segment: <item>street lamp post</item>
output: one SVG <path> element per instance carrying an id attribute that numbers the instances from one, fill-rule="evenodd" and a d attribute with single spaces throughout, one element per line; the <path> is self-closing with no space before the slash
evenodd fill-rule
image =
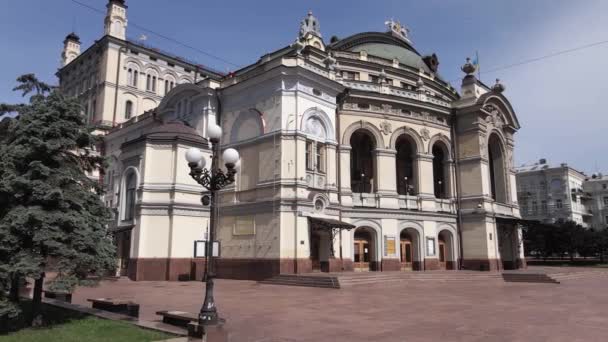
<path id="1" fill-rule="evenodd" d="M 240 165 L 239 155 L 237 151 L 231 148 L 225 150 L 222 155 L 227 171 L 225 172 L 218 168 L 219 141 L 221 136 L 221 128 L 215 124 L 211 124 L 208 128 L 208 136 L 212 146 L 212 152 L 211 165 L 209 169 L 204 168 L 206 163 L 202 153 L 198 148 L 190 148 L 186 153 L 186 159 L 190 168 L 190 176 L 199 184 L 208 190 L 210 196 L 203 196 L 202 201 L 204 205 L 208 204 L 210 208 L 209 231 L 209 235 L 207 239 L 205 255 L 206 259 L 205 273 L 203 279 L 206 285 L 204 301 L 198 316 L 198 322 L 199 328 L 195 334 L 201 334 L 200 328 L 225 322 L 218 315 L 213 293 L 214 286 L 215 270 L 213 250 L 213 246 L 216 238 L 217 228 L 217 207 L 216 203 L 217 197 L 217 192 L 221 189 L 235 181 L 235 175 Z"/>

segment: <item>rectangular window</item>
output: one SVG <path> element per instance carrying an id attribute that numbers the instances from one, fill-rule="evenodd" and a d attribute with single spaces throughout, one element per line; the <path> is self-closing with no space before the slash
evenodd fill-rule
<path id="1" fill-rule="evenodd" d="M 369 75 L 369 81 L 373 83 L 378 83 L 379 81 L 379 77 L 375 75 Z"/>
<path id="2" fill-rule="evenodd" d="M 323 145 L 318 143 L 316 145 L 316 170 L 319 172 L 325 172 L 325 149 Z"/>
<path id="3" fill-rule="evenodd" d="M 313 142 L 311 141 L 307 141 L 306 144 L 306 151 L 305 155 L 306 159 L 306 169 L 309 170 L 313 170 L 313 162 L 312 155 L 313 151 L 312 150 L 313 146 Z"/>
<path id="4" fill-rule="evenodd" d="M 537 203 L 538 202 L 534 201 L 532 203 L 532 210 L 535 215 L 538 211 L 538 208 Z"/>
<path id="5" fill-rule="evenodd" d="M 393 84 L 393 79 L 387 78 L 385 80 L 386 84 L 392 86 Z"/>
<path id="6" fill-rule="evenodd" d="M 541 209 L 543 213 L 546 213 L 547 211 L 547 203 L 544 199 L 542 202 L 541 200 Z"/>
<path id="7" fill-rule="evenodd" d="M 603 185 L 603 189 L 608 189 L 608 184 L 603 184 L 602 187 Z"/>
<path id="8" fill-rule="evenodd" d="M 359 73 L 357 72 L 343 71 L 342 73 L 342 77 L 347 80 L 359 80 L 360 78 Z"/>
<path id="9" fill-rule="evenodd" d="M 557 199 L 559 200 L 556 200 L 556 207 L 559 209 L 563 208 L 563 204 L 561 199 Z"/>

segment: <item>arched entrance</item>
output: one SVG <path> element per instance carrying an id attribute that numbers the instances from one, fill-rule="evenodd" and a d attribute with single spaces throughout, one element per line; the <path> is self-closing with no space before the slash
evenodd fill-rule
<path id="1" fill-rule="evenodd" d="M 396 160 L 396 177 L 397 191 L 399 195 L 415 195 L 417 192 L 417 182 L 416 171 L 417 167 L 416 162 L 416 154 L 417 154 L 415 142 L 408 136 L 404 134 L 399 137 L 396 142 L 395 147 L 397 151 Z"/>
<path id="2" fill-rule="evenodd" d="M 454 239 L 453 235 L 450 231 L 446 230 L 442 230 L 438 235 L 438 253 L 439 265 L 440 269 L 447 270 L 455 269 L 454 246 Z"/>
<path id="3" fill-rule="evenodd" d="M 401 270 L 413 270 L 413 243 L 412 239 L 409 234 L 405 231 L 403 231 L 400 236 L 400 254 Z"/>
<path id="4" fill-rule="evenodd" d="M 376 261 L 375 232 L 370 228 L 366 227 L 356 228 L 354 235 L 353 251 L 354 271 L 368 271 L 376 269 Z"/>
<path id="5" fill-rule="evenodd" d="M 488 143 L 488 157 L 490 177 L 490 184 L 491 196 L 496 202 L 507 203 L 507 192 L 506 179 L 504 155 L 503 153 L 504 149 L 499 137 L 495 132 L 490 137 Z"/>
<path id="6" fill-rule="evenodd" d="M 406 228 L 401 231 L 400 236 L 400 256 L 401 270 L 406 271 L 416 270 L 420 270 L 420 259 L 419 246 L 420 240 L 418 231 L 412 228 Z"/>
<path id="7" fill-rule="evenodd" d="M 434 194 L 436 198 L 442 199 L 449 198 L 449 193 L 448 189 L 449 183 L 449 168 L 447 163 L 449 158 L 449 153 L 448 149 L 446 145 L 440 141 L 434 143 L 432 148 L 433 162 L 433 174 Z"/>
<path id="8" fill-rule="evenodd" d="M 375 148 L 376 144 L 375 140 L 370 132 L 364 129 L 359 129 L 353 133 L 350 139 L 351 151 L 351 188 L 354 193 L 370 193 L 374 192 L 375 169 L 373 151 Z"/>

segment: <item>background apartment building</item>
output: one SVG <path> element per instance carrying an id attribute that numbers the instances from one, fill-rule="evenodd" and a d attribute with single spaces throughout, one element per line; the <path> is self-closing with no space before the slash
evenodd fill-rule
<path id="1" fill-rule="evenodd" d="M 547 223 L 553 223 L 560 219 L 574 221 L 585 227 L 591 227 L 594 222 L 593 218 L 594 214 L 591 209 L 593 201 L 591 194 L 584 186 L 587 176 L 583 173 L 563 163 L 558 166 L 550 166 L 545 159 L 541 159 L 536 163 L 521 166 L 517 168 L 517 192 L 522 218 L 530 220 L 535 220 Z M 608 177 L 605 182 L 608 183 Z"/>
<path id="2" fill-rule="evenodd" d="M 592 222 L 593 227 L 597 229 L 603 229 L 608 228 L 608 176 L 599 173 L 593 175 L 584 182 L 583 187 L 584 191 L 592 196 L 589 207 L 593 215 Z"/>

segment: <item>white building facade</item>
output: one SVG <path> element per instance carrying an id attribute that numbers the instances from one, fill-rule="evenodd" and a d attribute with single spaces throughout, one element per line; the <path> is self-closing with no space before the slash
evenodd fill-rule
<path id="1" fill-rule="evenodd" d="M 592 225 L 595 229 L 604 229 L 608 228 L 608 176 L 598 173 L 599 174 L 594 174 L 583 183 L 583 188 L 586 193 L 590 194 L 591 200 L 589 207 L 593 216 Z"/>
<path id="2" fill-rule="evenodd" d="M 544 158 L 537 163 L 522 166 L 517 168 L 517 190 L 522 218 L 547 223 L 554 223 L 560 220 L 573 221 L 585 227 L 592 227 L 594 215 L 592 211 L 592 196 L 584 185 L 588 177 L 583 173 L 563 163 L 558 166 L 550 166 Z"/>
<path id="3" fill-rule="evenodd" d="M 439 77 L 437 56 L 420 56 L 399 23 L 390 21 L 386 32 L 364 32 L 326 44 L 322 38 L 318 20 L 310 13 L 301 21 L 299 37 L 293 44 L 261 57 L 256 63 L 225 76 L 206 70 L 196 70 L 202 77 L 178 84 L 164 96 L 153 97 L 156 105 L 143 106 L 147 93 L 129 88 L 129 69 L 151 75 L 142 52 L 135 58 L 127 47 L 124 58 L 117 58 L 113 72 L 119 75 L 118 84 L 107 84 L 109 90 L 119 94 L 116 105 L 100 108 L 96 118 L 109 119 L 103 152 L 112 161 L 103 180 L 107 190 L 105 201 L 117 213 L 111 227 L 119 247 L 120 273 L 136 280 L 200 279 L 203 261 L 194 257 L 194 241 L 206 239 L 209 210 L 200 204 L 201 187 L 191 179 L 184 157 L 187 148 L 199 147 L 209 159 L 210 147 L 206 139 L 206 126 L 215 121 L 223 128 L 222 149 L 233 147 L 239 151 L 242 163 L 234 184 L 221 192 L 218 236 L 222 246 L 217 271 L 221 278 L 260 279 L 281 273 L 305 273 L 317 271 L 404 271 L 446 269 L 498 270 L 525 267 L 522 244 L 513 156 L 514 136 L 520 125 L 500 83 L 491 88 L 474 78 L 475 67 L 468 62 L 462 67 L 466 74 L 459 93 Z M 137 101 L 136 116 L 114 120 L 114 112 L 121 113 L 120 102 Z M 158 82 L 167 80 L 166 57 L 156 56 Z M 102 38 L 119 46 L 126 41 L 118 35 Z M 127 6 L 121 1 L 110 1 L 108 7 Z M 72 82 L 66 80 L 65 89 L 70 92 Z M 126 24 L 126 12 L 117 25 Z M 68 70 L 82 55 L 62 69 Z M 116 78 L 110 71 L 104 77 Z M 176 81 L 186 75 L 176 74 Z"/>

